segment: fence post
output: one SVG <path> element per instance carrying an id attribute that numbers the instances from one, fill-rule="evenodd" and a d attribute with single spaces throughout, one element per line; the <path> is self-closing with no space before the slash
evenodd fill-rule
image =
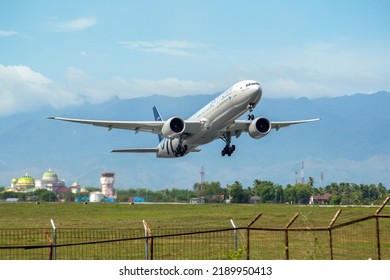
<path id="1" fill-rule="evenodd" d="M 378 216 L 374 217 L 376 218 L 376 227 L 377 243 L 377 248 L 378 260 L 381 260 L 381 254 L 380 237 L 380 233 L 379 218 Z"/>
<path id="2" fill-rule="evenodd" d="M 390 199 L 390 197 L 387 197 L 381 206 L 376 212 L 375 214 L 376 222 L 376 226 L 377 244 L 377 248 L 378 260 L 381 260 L 381 254 L 380 237 L 380 233 L 379 218 L 378 216 L 383 209 L 389 201 Z"/>
<path id="3" fill-rule="evenodd" d="M 145 231 L 145 256 L 147 261 L 149 258 L 149 239 L 151 240 L 150 245 L 151 245 L 150 252 L 150 260 L 153 260 L 153 237 L 152 232 L 150 228 L 145 220 L 143 220 L 143 223 Z"/>
<path id="4" fill-rule="evenodd" d="M 230 221 L 234 229 L 234 250 L 237 254 L 238 248 L 238 239 L 237 228 L 233 220 L 234 219 L 230 219 Z"/>
<path id="5" fill-rule="evenodd" d="M 380 207 L 376 212 L 375 215 L 379 215 L 380 213 L 389 201 L 390 200 L 390 196 L 386 198 Z"/>
<path id="6" fill-rule="evenodd" d="M 56 260 L 56 227 L 54 222 L 52 218 L 51 220 L 51 224 L 53 229 L 53 242 L 52 247 L 53 245 L 53 252 L 52 250 L 53 254 L 52 259 Z"/>
<path id="7" fill-rule="evenodd" d="M 253 219 L 251 223 L 248 224 L 247 229 L 247 244 L 246 248 L 247 254 L 247 260 L 251 259 L 250 258 L 250 227 L 261 217 L 262 213 L 259 214 Z"/>
<path id="8" fill-rule="evenodd" d="M 299 213 L 296 213 L 295 215 L 289 222 L 286 226 L 285 229 L 285 250 L 286 260 L 289 260 L 289 247 L 288 230 L 289 228 L 298 217 L 299 215 Z"/>
<path id="9" fill-rule="evenodd" d="M 330 223 L 328 227 L 329 234 L 329 238 L 330 254 L 330 259 L 333 260 L 333 247 L 332 230 L 333 230 L 332 228 L 334 224 L 339 216 L 341 212 L 341 210 L 338 210 L 333 218 Z"/>
<path id="10" fill-rule="evenodd" d="M 148 256 L 149 252 L 149 248 L 148 243 L 149 245 L 148 238 L 148 228 L 147 224 L 145 220 L 143 220 L 143 222 L 145 233 L 145 259 L 148 260 L 149 258 Z"/>

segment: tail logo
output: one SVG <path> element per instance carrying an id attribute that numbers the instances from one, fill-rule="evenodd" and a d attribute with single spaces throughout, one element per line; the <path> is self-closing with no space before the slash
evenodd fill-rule
<path id="1" fill-rule="evenodd" d="M 163 121 L 163 120 L 160 113 L 159 112 L 159 111 L 155 105 L 153 108 L 153 110 L 155 121 Z M 162 135 L 159 134 L 158 136 L 159 142 L 161 142 L 163 138 Z"/>

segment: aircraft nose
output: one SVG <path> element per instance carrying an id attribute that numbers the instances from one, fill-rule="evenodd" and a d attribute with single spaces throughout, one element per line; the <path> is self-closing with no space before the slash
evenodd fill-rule
<path id="1" fill-rule="evenodd" d="M 262 95 L 262 89 L 260 85 L 261 84 L 255 84 L 257 85 L 253 85 L 253 94 L 255 95 L 260 99 Z"/>

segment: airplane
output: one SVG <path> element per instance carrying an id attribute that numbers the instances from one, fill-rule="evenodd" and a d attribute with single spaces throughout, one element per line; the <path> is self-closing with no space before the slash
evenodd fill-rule
<path id="1" fill-rule="evenodd" d="M 105 127 L 109 130 L 114 129 L 122 129 L 153 133 L 158 135 L 159 143 L 157 147 L 151 148 L 137 148 L 115 149 L 110 152 L 135 153 L 155 153 L 158 158 L 175 158 L 184 156 L 192 152 L 200 152 L 199 146 L 209 143 L 217 139 L 222 139 L 226 144 L 221 153 L 222 156 L 231 156 L 236 148 L 231 142 L 233 136 L 237 138 L 244 132 L 248 132 L 249 136 L 255 139 L 259 139 L 265 136 L 273 129 L 277 131 L 281 128 L 297 124 L 312 122 L 320 120 L 319 118 L 293 121 L 271 121 L 264 117 L 259 117 L 255 118 L 252 112 L 262 97 L 262 89 L 259 83 L 254 80 L 244 80 L 235 84 L 214 99 L 186 120 L 178 116 L 174 116 L 164 121 L 156 106 L 153 107 L 155 121 L 120 121 L 98 120 L 77 119 L 57 117 L 47 117 L 50 119 L 87 124 Z M 248 112 L 248 116 L 246 120 L 238 119 L 246 112 Z"/>

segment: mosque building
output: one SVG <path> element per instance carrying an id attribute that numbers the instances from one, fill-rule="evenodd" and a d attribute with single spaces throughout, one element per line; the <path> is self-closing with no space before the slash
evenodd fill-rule
<path id="1" fill-rule="evenodd" d="M 48 171 L 44 172 L 41 180 L 35 180 L 35 188 L 40 189 L 45 189 L 56 192 L 60 190 L 62 188 L 66 187 L 65 182 L 64 180 L 59 180 L 57 174 L 50 169 Z"/>
<path id="2" fill-rule="evenodd" d="M 33 191 L 37 189 L 45 189 L 56 192 L 62 192 L 68 189 L 65 184 L 65 180 L 59 180 L 57 174 L 50 169 L 48 171 L 44 172 L 41 180 L 35 179 L 27 173 L 19 178 L 13 178 L 11 181 L 11 186 L 5 189 L 5 191 L 24 192 L 28 192 Z M 78 184 L 74 186 L 74 192 L 76 193 L 79 186 Z"/>
<path id="3" fill-rule="evenodd" d="M 45 189 L 56 193 L 59 200 L 65 201 L 70 198 L 69 194 L 73 194 L 88 193 L 88 190 L 81 188 L 78 182 L 74 182 L 70 187 L 67 187 L 65 180 L 60 180 L 55 172 L 49 169 L 44 172 L 41 179 L 35 179 L 27 173 L 23 176 L 19 178 L 13 178 L 10 187 L 5 188 L 4 192 L 32 192 L 36 190 Z M 92 201 L 96 202 L 100 202 L 104 199 L 110 202 L 114 202 L 116 199 L 116 195 L 114 195 L 115 172 L 102 172 L 100 180 L 102 188 L 102 192 L 98 192 L 99 197 Z"/>
<path id="4" fill-rule="evenodd" d="M 13 178 L 11 182 L 11 187 L 12 191 L 23 192 L 33 191 L 35 187 L 35 179 L 32 177 L 27 173 L 26 174 L 18 179 L 17 178 Z"/>

